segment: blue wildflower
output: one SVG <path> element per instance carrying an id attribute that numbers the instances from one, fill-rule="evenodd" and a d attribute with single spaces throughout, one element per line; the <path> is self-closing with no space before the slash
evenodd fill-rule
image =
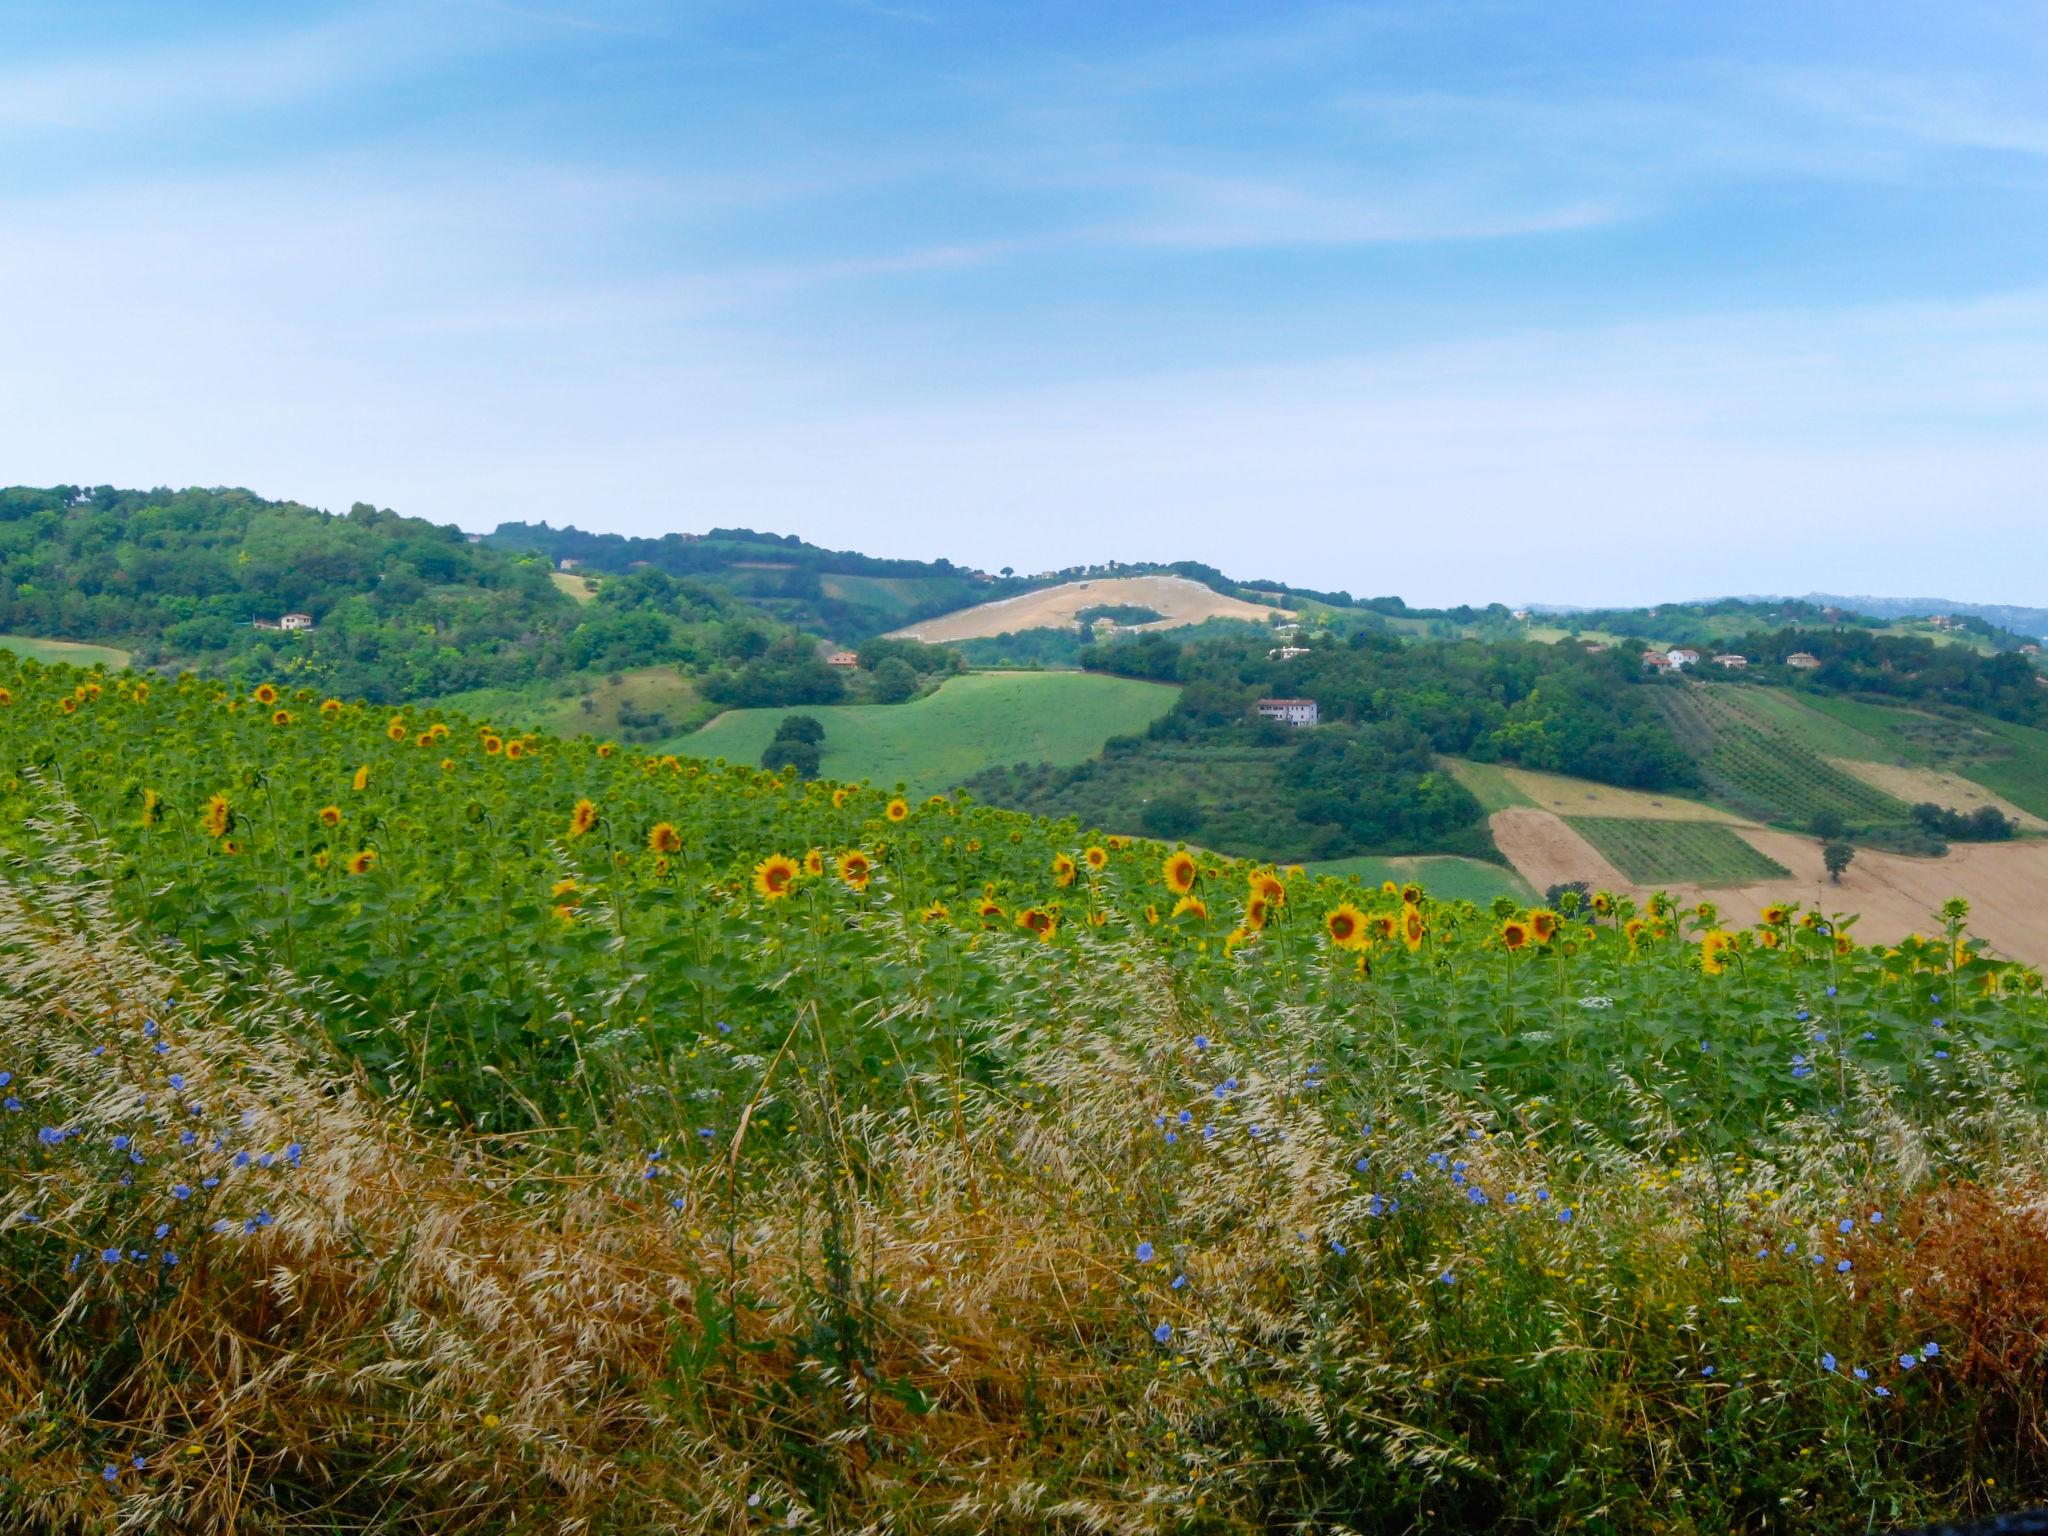
<path id="1" fill-rule="evenodd" d="M 1852 1372 L 1855 1379 L 1859 1381 L 1867 1381 L 1869 1377 L 1869 1373 L 1866 1368 L 1858 1367 L 1853 1367 Z"/>
<path id="2" fill-rule="evenodd" d="M 1825 1352 L 1821 1358 L 1821 1365 L 1823 1370 L 1829 1373 L 1834 1373 L 1838 1367 L 1837 1358 L 1830 1352 Z"/>
<path id="3" fill-rule="evenodd" d="M 101 1475 L 106 1482 L 111 1483 L 118 1479 L 118 1469 L 114 1464 L 110 1463 L 103 1468 Z"/>
<path id="4" fill-rule="evenodd" d="M 1346 1256 L 1348 1250 L 1342 1242 L 1332 1237 L 1330 1244 L 1332 1251 L 1338 1256 Z"/>
<path id="5" fill-rule="evenodd" d="M 1827 997 L 1834 998 L 1837 994 L 1837 987 L 1831 984 L 1825 988 Z"/>
<path id="6" fill-rule="evenodd" d="M 1855 1225 L 1853 1219 L 1844 1217 L 1838 1224 L 1838 1232 L 1844 1235 L 1851 1233 Z"/>
<path id="7" fill-rule="evenodd" d="M 142 1031 L 145 1038 L 154 1036 L 157 1032 L 157 1025 L 155 1019 L 146 1019 Z"/>
<path id="8" fill-rule="evenodd" d="M 1715 1373 L 1715 1367 L 1711 1365 L 1702 1368 L 1700 1374 L 1704 1377 L 1712 1377 Z"/>
<path id="9" fill-rule="evenodd" d="M 1887 1387 L 1881 1385 L 1875 1388 L 1875 1395 L 1880 1398 L 1888 1398 L 1892 1395 L 1890 1391 Z"/>
<path id="10" fill-rule="evenodd" d="M 0 1070 L 0 1087 L 4 1087 L 10 1085 L 12 1080 L 12 1075 L 11 1071 Z"/>
<path id="11" fill-rule="evenodd" d="M 1574 1218 L 1573 1208 L 1566 1206 L 1559 1208 L 1556 1219 L 1560 1224 L 1570 1224 Z"/>
<path id="12" fill-rule="evenodd" d="M 1142 1241 L 1136 1247 L 1135 1254 L 1137 1261 L 1142 1264 L 1153 1262 L 1155 1251 L 1151 1241 Z"/>
<path id="13" fill-rule="evenodd" d="M 1200 1050 L 1205 1050 L 1209 1048 L 1210 1042 L 1206 1035 L 1198 1034 L 1194 1037 L 1193 1044 L 1195 1049 Z"/>
<path id="14" fill-rule="evenodd" d="M 131 1138 L 125 1134 L 118 1134 L 112 1138 L 111 1146 L 114 1151 L 125 1151 L 130 1147 Z"/>
<path id="15" fill-rule="evenodd" d="M 174 1073 L 169 1076 L 168 1083 L 173 1090 L 182 1090 L 185 1086 L 185 1080 L 182 1074 Z"/>
<path id="16" fill-rule="evenodd" d="M 1446 1270 L 1437 1277 L 1438 1283 L 1449 1286 L 1455 1283 L 1455 1276 L 1450 1270 Z"/>
<path id="17" fill-rule="evenodd" d="M 1919 1357 L 1911 1352 L 1904 1352 L 1897 1358 L 1901 1369 L 1910 1370 L 1919 1364 Z"/>
<path id="18" fill-rule="evenodd" d="M 1924 1359 L 1931 1359 L 1940 1355 L 1941 1351 L 1937 1342 L 1929 1341 L 1922 1345 L 1921 1353 Z"/>
<path id="19" fill-rule="evenodd" d="M 1177 1119 L 1178 1123 L 1184 1126 L 1192 1123 L 1193 1117 L 1191 1110 L 1184 1109 L 1179 1112 Z"/>
<path id="20" fill-rule="evenodd" d="M 169 1233 L 170 1227 L 168 1223 L 160 1223 L 154 1230 L 154 1237 L 159 1241 L 166 1237 Z"/>
<path id="21" fill-rule="evenodd" d="M 1367 1172 L 1369 1165 L 1369 1158 L 1362 1156 L 1356 1160 L 1354 1165 L 1355 1171 L 1362 1173 Z"/>
<path id="22" fill-rule="evenodd" d="M 110 1247 L 101 1251 L 100 1257 L 102 1262 L 111 1264 L 119 1262 L 121 1255 L 119 1249 Z"/>
<path id="23" fill-rule="evenodd" d="M 17 1096 L 9 1095 L 4 1100 L 5 1109 L 10 1112 L 19 1112 L 23 1107 L 22 1101 Z"/>
<path id="24" fill-rule="evenodd" d="M 1170 1288 L 1174 1290 L 1178 1290 L 1185 1287 L 1188 1283 L 1188 1277 L 1184 1274 L 1177 1274 L 1170 1284 Z"/>
<path id="25" fill-rule="evenodd" d="M 1846 1258 L 1837 1261 L 1836 1267 L 1837 1273 L 1848 1273 L 1853 1267 L 1852 1261 Z"/>
<path id="26" fill-rule="evenodd" d="M 1162 1321 L 1153 1329 L 1153 1336 L 1156 1342 L 1164 1344 L 1170 1340 L 1173 1331 L 1170 1324 Z"/>

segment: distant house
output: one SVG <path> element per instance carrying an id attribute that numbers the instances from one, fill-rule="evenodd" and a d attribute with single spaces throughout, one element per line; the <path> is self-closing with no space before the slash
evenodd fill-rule
<path id="1" fill-rule="evenodd" d="M 1318 707 L 1316 701 L 1309 699 L 1285 698 L 1267 698 L 1256 701 L 1255 710 L 1260 717 L 1275 720 L 1294 727 L 1313 726 L 1318 723 Z"/>
<path id="2" fill-rule="evenodd" d="M 316 627 L 312 615 L 301 612 L 291 612 L 281 616 L 278 627 L 287 631 L 312 630 Z"/>
<path id="3" fill-rule="evenodd" d="M 581 560 L 573 557 L 563 557 L 556 562 L 556 569 L 563 572 L 572 572 L 580 568 Z"/>
<path id="4" fill-rule="evenodd" d="M 1642 663 L 1644 667 L 1653 670 L 1670 670 L 1671 664 L 1668 653 L 1661 651 L 1646 651 L 1642 657 Z"/>
<path id="5" fill-rule="evenodd" d="M 858 666 L 858 656 L 856 652 L 845 650 L 840 650 L 830 653 L 825 659 L 828 666 L 852 669 Z"/>
<path id="6" fill-rule="evenodd" d="M 1716 654 L 1712 659 L 1715 664 L 1729 670 L 1745 669 L 1749 665 L 1747 656 L 1733 653 Z"/>
<path id="7" fill-rule="evenodd" d="M 1529 609 L 1517 609 L 1511 610 L 1511 618 L 1518 622 L 1527 622 L 1531 617 Z"/>
<path id="8" fill-rule="evenodd" d="M 1959 627 L 1957 622 L 1952 616 L 1945 614 L 1938 614 L 1929 616 L 1928 623 L 1936 629 L 1947 630 Z"/>
<path id="9" fill-rule="evenodd" d="M 1674 670 L 1697 664 L 1701 658 L 1698 651 L 1688 648 L 1674 648 L 1666 652 L 1667 662 Z"/>
<path id="10" fill-rule="evenodd" d="M 1801 670 L 1816 670 L 1823 664 L 1816 656 L 1803 651 L 1790 654 L 1785 659 L 1785 666 Z"/>
<path id="11" fill-rule="evenodd" d="M 1310 648 L 1288 645 L 1269 650 L 1269 658 L 1283 661 L 1292 659 L 1309 653 Z"/>
<path id="12" fill-rule="evenodd" d="M 2041 654 L 2041 647 L 2035 643 L 2022 644 L 2018 649 L 2020 654 L 2031 656 Z"/>

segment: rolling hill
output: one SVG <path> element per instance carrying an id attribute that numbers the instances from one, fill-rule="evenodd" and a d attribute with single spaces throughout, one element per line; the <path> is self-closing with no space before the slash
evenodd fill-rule
<path id="1" fill-rule="evenodd" d="M 1262 623 L 1275 617 L 1292 618 L 1294 612 L 1223 594 L 1202 583 L 1177 575 L 1144 575 L 1081 580 L 996 599 L 920 621 L 897 630 L 895 634 L 936 644 L 987 638 L 1045 628 L 1072 628 L 1082 613 L 1097 608 L 1146 610 L 1159 616 L 1119 626 L 1138 631 L 1159 631 L 1224 617 Z"/>

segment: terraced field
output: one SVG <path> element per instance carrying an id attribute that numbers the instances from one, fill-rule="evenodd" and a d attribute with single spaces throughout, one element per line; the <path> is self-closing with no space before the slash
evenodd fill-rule
<path id="1" fill-rule="evenodd" d="M 1698 685 L 1659 690 L 1658 697 L 1674 731 L 1697 756 L 1704 782 L 1714 799 L 1758 820 L 1802 829 L 1817 812 L 1833 812 L 1856 824 L 1904 824 L 1911 818 L 1907 804 L 1838 768 L 1808 744 L 1812 727 L 1794 723 L 1776 701 L 1750 697 L 1753 691 L 1729 686 Z"/>
<path id="2" fill-rule="evenodd" d="M 1758 850 L 1726 825 L 1711 822 L 1645 818 L 1579 817 L 1567 821 L 1630 881 L 1641 885 L 1677 882 L 1708 887 L 1735 886 L 1785 877 L 1790 873 L 1786 867 Z"/>

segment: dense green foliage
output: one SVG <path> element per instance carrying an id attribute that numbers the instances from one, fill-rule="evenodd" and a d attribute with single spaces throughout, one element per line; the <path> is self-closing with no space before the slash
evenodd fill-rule
<path id="1" fill-rule="evenodd" d="M 606 585 L 595 603 L 577 604 L 556 588 L 545 565 L 470 543 L 459 531 L 360 504 L 339 517 L 239 490 L 136 491 L 14 488 L 0 491 L 0 629 L 131 647 L 137 665 L 193 668 L 218 675 L 287 678 L 325 691 L 388 702 L 662 662 L 700 667 L 744 659 L 767 648 L 778 627 L 724 593 L 643 569 Z M 300 633 L 253 627 L 295 612 L 308 614 L 316 627 Z"/>
<path id="2" fill-rule="evenodd" d="M 1878 635 L 1857 628 L 1821 630 L 1786 630 L 1748 635 L 1737 647 L 1756 659 L 1735 685 L 1765 682 L 1828 693 L 1872 697 L 1890 701 L 1964 708 L 2017 724 L 2048 728 L 2048 689 L 2041 686 L 2041 672 L 2016 650 L 1987 655 L 1963 646 L 1942 644 L 1916 636 Z M 1809 653 L 1822 663 L 1816 670 L 1793 669 L 1785 664 L 1786 657 L 1799 652 Z"/>
<path id="3" fill-rule="evenodd" d="M 977 777 L 972 787 L 993 803 L 1177 837 L 1264 858 L 1336 859 L 1371 853 L 1445 852 L 1492 856 L 1479 800 L 1435 763 L 1438 754 L 1507 762 L 1632 787 L 1665 788 L 1694 783 L 1692 764 L 1622 660 L 1574 647 L 1469 642 L 1408 644 L 1393 635 L 1365 630 L 1282 659 L 1270 638 L 1241 627 L 1218 636 L 1152 632 L 1090 647 L 1082 659 L 1097 670 L 1182 683 L 1181 702 L 1141 740 L 1111 741 L 1100 761 L 1061 771 L 1024 763 Z M 1253 707 L 1262 695 L 1315 699 L 1322 724 L 1303 732 L 1258 718 Z"/>

